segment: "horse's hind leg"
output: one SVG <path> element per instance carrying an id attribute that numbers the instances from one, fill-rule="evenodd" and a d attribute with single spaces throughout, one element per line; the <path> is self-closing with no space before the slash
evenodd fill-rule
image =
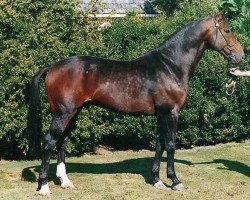
<path id="1" fill-rule="evenodd" d="M 74 188 L 74 186 L 72 182 L 69 179 L 66 173 L 65 158 L 65 151 L 68 139 L 69 139 L 69 136 L 67 136 L 63 138 L 62 141 L 58 141 L 58 145 L 57 150 L 58 148 L 57 165 L 56 176 L 60 179 L 61 183 L 61 187 L 65 189 Z"/>
<path id="2" fill-rule="evenodd" d="M 74 186 L 72 182 L 69 179 L 66 173 L 65 158 L 65 153 L 67 142 L 69 139 L 71 132 L 75 127 L 75 124 L 79 111 L 75 115 L 70 121 L 65 130 L 62 137 L 59 139 L 57 147 L 58 152 L 57 161 L 57 167 L 56 176 L 60 179 L 62 188 L 67 189 L 74 188 Z"/>
<path id="3" fill-rule="evenodd" d="M 45 136 L 44 138 L 43 149 L 43 156 L 41 166 L 41 171 L 39 175 L 39 183 L 38 188 L 39 192 L 37 192 L 41 195 L 48 195 L 51 193 L 48 184 L 48 179 L 47 181 L 49 166 L 50 158 L 52 154 L 53 149 L 55 148 L 59 139 L 62 135 L 66 127 L 72 116 L 74 116 L 75 112 L 73 113 L 66 113 L 58 115 L 53 114 L 52 118 L 52 122 L 48 132 Z"/>

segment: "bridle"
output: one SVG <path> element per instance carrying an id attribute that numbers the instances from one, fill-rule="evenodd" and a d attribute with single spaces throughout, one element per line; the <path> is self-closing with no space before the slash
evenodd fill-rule
<path id="1" fill-rule="evenodd" d="M 222 52 L 223 52 L 223 50 L 226 52 L 228 52 L 228 51 L 225 50 L 229 50 L 229 52 L 229 54 L 222 53 L 228 58 L 233 58 L 232 50 L 233 48 L 238 42 L 237 40 L 233 43 L 229 42 L 226 37 L 223 33 L 224 32 L 230 31 L 229 29 L 227 30 L 220 27 L 220 24 L 222 20 L 218 21 L 213 17 L 212 19 L 215 25 L 217 33 L 216 31 L 216 39 L 217 41 L 217 37 L 218 33 L 220 33 L 225 41 L 226 43 L 222 48 L 217 51 Z"/>
<path id="2" fill-rule="evenodd" d="M 226 29 L 222 29 L 220 26 L 220 22 L 222 21 L 218 21 L 213 17 L 212 19 L 216 28 L 216 39 L 217 41 L 217 37 L 218 31 L 221 34 L 226 43 L 222 48 L 218 50 L 218 51 L 222 53 L 228 58 L 233 58 L 232 48 L 238 43 L 237 40 L 232 44 L 228 41 L 223 33 L 223 32 L 227 32 Z M 234 93 L 236 85 L 236 78 L 238 77 L 231 77 L 228 81 L 225 86 L 226 88 L 226 94 L 228 95 L 232 95 Z M 228 52 L 228 51 L 225 50 L 229 50 L 229 53 L 230 54 L 226 54 L 222 51 Z M 229 65 L 229 60 L 228 62 L 228 67 Z M 230 31 L 229 29 L 228 31 Z"/>

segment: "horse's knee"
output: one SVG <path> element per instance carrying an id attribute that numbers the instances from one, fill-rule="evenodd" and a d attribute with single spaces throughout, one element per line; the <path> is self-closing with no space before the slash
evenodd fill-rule
<path id="1" fill-rule="evenodd" d="M 171 152 L 175 151 L 176 147 L 176 146 L 175 142 L 170 141 L 170 143 L 169 141 L 166 145 L 166 150 L 167 152 Z"/>

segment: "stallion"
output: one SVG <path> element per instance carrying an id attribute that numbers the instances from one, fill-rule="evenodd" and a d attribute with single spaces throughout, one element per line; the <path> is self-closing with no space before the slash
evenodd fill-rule
<path id="1" fill-rule="evenodd" d="M 158 138 L 155 156 L 152 169 L 153 183 L 154 187 L 166 187 L 159 177 L 159 173 L 161 158 L 164 150 L 167 150 L 167 177 L 172 180 L 172 189 L 180 191 L 186 189 L 177 177 L 174 168 L 174 160 L 177 126 L 179 114 L 180 110 L 186 105 L 188 93 L 188 84 L 203 54 L 206 49 L 212 49 L 220 53 L 233 64 L 238 65 L 244 61 L 244 53 L 242 48 L 231 31 L 223 12 L 219 12 L 214 16 L 203 17 L 192 22 L 174 33 L 157 48 L 148 52 L 136 59 L 127 61 L 121 61 L 89 56 L 74 56 L 60 61 L 40 69 L 33 77 L 31 87 L 31 105 L 30 105 L 33 122 L 32 126 L 35 133 L 34 137 L 39 139 L 39 122 L 40 116 L 38 112 L 40 107 L 39 86 L 39 80 L 41 76 L 45 76 L 45 85 L 52 118 L 52 122 L 43 142 L 43 154 L 38 186 L 39 194 L 43 195 L 47 195 L 51 193 L 47 181 L 50 158 L 54 148 L 58 149 L 57 168 L 56 176 L 60 178 L 62 188 L 70 188 L 74 187 L 66 174 L 65 161 L 65 148 L 71 132 L 73 128 L 80 110 L 88 104 L 93 104 L 116 111 L 126 113 L 130 113 L 155 115 L 157 120 L 157 130 Z M 34 144 L 39 146 L 39 140 Z"/>

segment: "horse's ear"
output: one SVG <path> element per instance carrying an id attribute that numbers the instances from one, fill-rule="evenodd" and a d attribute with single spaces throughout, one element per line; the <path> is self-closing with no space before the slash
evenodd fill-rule
<path id="1" fill-rule="evenodd" d="M 218 21 L 222 20 L 223 18 L 224 20 L 224 10 L 221 11 L 215 15 L 215 19 Z"/>

